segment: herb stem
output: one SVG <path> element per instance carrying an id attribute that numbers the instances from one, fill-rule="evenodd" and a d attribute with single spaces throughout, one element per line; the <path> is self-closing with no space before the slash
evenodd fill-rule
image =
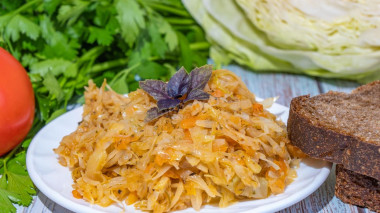
<path id="1" fill-rule="evenodd" d="M 23 143 L 20 143 L 20 144 L 16 146 L 16 147 L 12 149 L 12 151 L 8 153 L 4 159 L 4 161 L 8 161 L 15 153 L 21 145 Z"/>
<path id="2" fill-rule="evenodd" d="M 14 148 L 13 148 L 11 152 L 9 152 L 3 160 L 3 164 L 4 172 L 5 173 L 7 172 L 7 168 L 6 164 L 7 162 L 15 153 L 22 144 L 21 142 L 20 144 L 19 144 Z"/>
<path id="3" fill-rule="evenodd" d="M 192 24 L 194 25 L 173 25 L 172 27 L 177 30 L 179 31 L 194 30 L 194 29 L 196 25 Z"/>
<path id="4" fill-rule="evenodd" d="M 91 60 L 98 57 L 99 55 L 105 51 L 105 47 L 97 46 L 89 50 L 81 56 L 78 60 L 78 62 L 79 64 L 84 61 Z"/>
<path id="5" fill-rule="evenodd" d="M 15 56 L 14 50 L 12 44 L 9 40 L 4 38 L 5 41 L 9 48 L 12 55 Z"/>
<path id="6" fill-rule="evenodd" d="M 128 61 L 126 58 L 122 58 L 118 59 L 101 63 L 95 65 L 91 68 L 90 72 L 95 73 L 100 72 L 117 67 L 122 66 L 123 66 L 127 65 Z"/>
<path id="7" fill-rule="evenodd" d="M 10 13 L 13 14 L 17 14 L 25 10 L 26 9 L 27 9 L 34 4 L 40 2 L 42 2 L 42 0 L 33 0 L 27 3 L 15 10 Z"/>
<path id="8" fill-rule="evenodd" d="M 112 87 L 112 86 L 116 80 L 117 80 L 124 77 L 125 76 L 126 76 L 134 69 L 141 65 L 141 62 L 140 62 L 138 63 L 137 63 L 132 66 L 121 71 L 114 76 L 110 83 L 111 87 Z"/>
<path id="9" fill-rule="evenodd" d="M 156 56 L 152 56 L 151 58 L 150 56 L 148 60 L 150 61 L 154 61 L 160 59 L 160 57 Z"/>
<path id="10" fill-rule="evenodd" d="M 4 174 L 3 175 L 7 173 L 7 166 L 6 165 L 7 161 L 5 159 L 1 160 L 3 161 L 3 166 Z"/>
<path id="11" fill-rule="evenodd" d="M 141 65 L 141 62 L 137 63 L 130 67 L 126 69 L 122 70 L 122 72 L 123 72 L 127 74 L 128 74 L 134 69 Z"/>
<path id="12" fill-rule="evenodd" d="M 193 50 L 198 50 L 207 49 L 211 46 L 210 45 L 208 42 L 204 41 L 205 42 L 199 42 L 191 43 L 190 45 L 190 49 Z"/>
<path id="13" fill-rule="evenodd" d="M 169 24 L 178 25 L 191 25 L 196 23 L 191 19 L 186 19 L 170 18 L 165 18 L 165 19 Z"/>
<path id="14" fill-rule="evenodd" d="M 150 3 L 147 3 L 150 7 L 156 10 L 160 10 L 161 11 L 170 13 L 181 16 L 186 17 L 190 17 L 189 13 L 186 11 L 179 9 L 178 9 L 168 6 L 161 4 L 154 3 L 148 2 Z"/>
<path id="15" fill-rule="evenodd" d="M 95 73 L 100 72 L 117 67 L 124 66 L 126 66 L 128 62 L 129 61 L 125 58 L 122 58 L 118 59 L 101 63 L 95 65 L 91 68 L 90 72 Z M 151 61 L 154 61 L 159 59 L 159 57 L 155 56 L 153 57 L 151 57 L 147 60 Z M 131 68 L 135 69 L 133 68 L 136 68 L 132 66 Z M 139 63 L 138 65 L 140 65 Z M 125 71 L 124 69 L 123 71 Z"/>

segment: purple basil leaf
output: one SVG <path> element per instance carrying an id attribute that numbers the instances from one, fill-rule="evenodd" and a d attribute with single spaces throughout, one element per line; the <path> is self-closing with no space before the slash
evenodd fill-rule
<path id="1" fill-rule="evenodd" d="M 173 108 L 179 105 L 181 101 L 178 99 L 161 99 L 163 100 L 159 100 L 157 103 L 158 108 L 160 111 L 168 109 Z"/>
<path id="2" fill-rule="evenodd" d="M 212 65 L 204 65 L 204 66 L 197 68 L 193 69 L 190 74 L 190 90 L 194 90 L 198 89 L 203 90 L 208 82 L 211 76 L 212 72 Z"/>
<path id="3" fill-rule="evenodd" d="M 144 81 L 140 81 L 139 84 L 140 88 L 142 89 L 150 95 L 157 101 L 170 98 L 167 94 L 166 88 L 167 84 L 165 82 L 158 80 L 146 80 Z"/>
<path id="4" fill-rule="evenodd" d="M 155 107 L 153 108 L 152 108 L 147 111 L 147 115 L 144 120 L 145 122 L 149 122 L 171 111 L 167 110 L 161 111 L 157 108 L 159 107 Z"/>
<path id="5" fill-rule="evenodd" d="M 200 89 L 194 89 L 196 90 L 191 90 L 188 95 L 186 99 L 184 100 L 184 104 L 185 103 L 192 100 L 208 100 L 210 96 L 209 94 Z"/>
<path id="6" fill-rule="evenodd" d="M 170 97 L 174 98 L 178 98 L 182 96 L 188 92 L 189 86 L 189 76 L 186 71 L 184 67 L 181 67 L 172 77 L 169 81 L 167 87 L 167 92 Z"/>

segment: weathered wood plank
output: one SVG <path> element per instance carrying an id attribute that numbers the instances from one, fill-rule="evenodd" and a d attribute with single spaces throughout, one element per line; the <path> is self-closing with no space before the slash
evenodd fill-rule
<path id="1" fill-rule="evenodd" d="M 325 93 L 331 90 L 332 91 L 337 91 L 349 93 L 350 92 L 355 88 L 361 85 L 357 82 L 349 81 L 334 79 L 318 79 L 318 83 L 320 87 L 321 93 Z"/>
<path id="2" fill-rule="evenodd" d="M 284 105 L 289 107 L 291 99 L 297 96 L 309 94 L 312 95 L 316 95 L 320 93 L 317 81 L 313 78 L 301 75 L 284 74 L 276 73 L 256 73 L 245 70 L 238 66 L 234 65 L 230 65 L 225 68 L 230 70 L 234 72 L 239 76 L 240 76 L 250 90 L 257 96 L 263 98 L 267 98 L 272 97 L 279 96 L 277 103 Z"/>
<path id="3" fill-rule="evenodd" d="M 34 197 L 32 204 L 28 207 L 24 207 L 18 206 L 17 208 L 17 212 L 30 213 L 52 213 L 50 212 L 59 213 L 73 213 L 73 212 L 57 204 L 44 195 L 43 193 L 39 191 L 37 195 L 37 196 Z"/>

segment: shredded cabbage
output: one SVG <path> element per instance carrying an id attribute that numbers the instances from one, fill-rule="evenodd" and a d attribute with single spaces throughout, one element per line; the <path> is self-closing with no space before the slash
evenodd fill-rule
<path id="1" fill-rule="evenodd" d="M 289 144 L 285 125 L 264 108 L 236 75 L 226 70 L 214 71 L 205 91 L 211 94 L 209 101 L 200 101 L 188 102 L 179 110 L 149 123 L 144 122 L 147 110 L 155 106 L 157 102 L 141 89 L 131 93 L 127 97 L 117 94 L 104 84 L 98 89 L 91 80 L 86 90 L 83 118 L 76 131 L 64 137 L 55 152 L 59 155 L 59 163 L 70 168 L 74 182 L 73 187 L 73 195 L 94 204 L 106 206 L 116 203 L 134 204 L 137 209 L 156 212 L 164 212 L 192 207 L 198 211 L 205 203 L 218 202 L 220 207 L 225 207 L 241 199 L 259 199 L 283 192 L 285 188 L 296 176 L 295 168 L 289 166 L 298 164 L 297 156 L 302 157 L 301 153 Z"/>

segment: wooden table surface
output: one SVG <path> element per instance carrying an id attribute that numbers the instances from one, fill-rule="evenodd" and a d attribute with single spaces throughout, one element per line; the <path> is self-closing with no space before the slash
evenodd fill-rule
<path id="1" fill-rule="evenodd" d="M 277 103 L 284 105 L 288 107 L 292 98 L 298 96 L 307 94 L 314 95 L 326 92 L 330 90 L 349 92 L 359 85 L 357 83 L 348 81 L 316 78 L 299 75 L 272 73 L 255 73 L 247 71 L 235 65 L 231 65 L 225 68 L 232 70 L 241 77 L 251 91 L 259 97 L 263 98 L 279 96 Z M 335 176 L 335 165 L 328 178 L 320 188 L 305 199 L 281 211 L 281 213 L 296 212 L 303 212 L 314 213 L 318 212 L 331 213 L 349 212 L 362 213 L 367 213 L 372 212 L 367 209 L 361 208 L 344 203 L 334 196 Z M 43 193 L 39 192 L 30 206 L 26 208 L 18 207 L 18 212 L 48 213 L 52 212 L 67 213 L 72 212 L 51 201 Z"/>

